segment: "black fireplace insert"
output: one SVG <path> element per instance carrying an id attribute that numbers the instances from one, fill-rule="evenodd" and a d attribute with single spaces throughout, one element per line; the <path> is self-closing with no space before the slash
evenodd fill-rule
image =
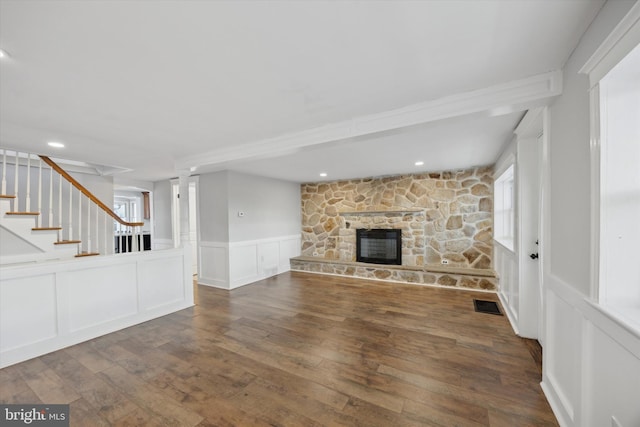
<path id="1" fill-rule="evenodd" d="M 402 230 L 396 229 L 356 229 L 356 261 L 361 262 L 379 264 L 383 264 L 402 265 Z"/>

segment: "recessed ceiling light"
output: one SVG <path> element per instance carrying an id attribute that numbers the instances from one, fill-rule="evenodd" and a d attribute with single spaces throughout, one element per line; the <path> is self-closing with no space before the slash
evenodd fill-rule
<path id="1" fill-rule="evenodd" d="M 415 164 L 415 166 L 420 166 L 424 165 L 424 162 L 422 161 L 416 161 Z"/>
<path id="2" fill-rule="evenodd" d="M 50 147 L 59 148 L 63 148 L 66 146 L 63 143 L 59 142 L 52 141 L 47 143 Z"/>
<path id="3" fill-rule="evenodd" d="M 327 173 L 322 172 L 323 173 L 318 174 L 322 177 L 327 177 Z"/>
<path id="4" fill-rule="evenodd" d="M 5 58 L 9 57 L 8 53 L 4 50 L 0 49 L 0 58 Z"/>

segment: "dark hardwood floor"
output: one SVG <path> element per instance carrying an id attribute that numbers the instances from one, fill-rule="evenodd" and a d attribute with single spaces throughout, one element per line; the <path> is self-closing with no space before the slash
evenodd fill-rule
<path id="1" fill-rule="evenodd" d="M 0 400 L 4 403 L 71 403 L 71 426 L 113 425 L 238 426 L 298 425 L 393 426 L 554 426 L 558 425 L 539 386 L 540 371 L 525 341 L 514 335 L 505 317 L 474 312 L 473 297 L 497 301 L 495 294 L 386 283 L 302 273 L 286 273 L 230 292 L 198 286 L 198 306 L 0 370 Z"/>

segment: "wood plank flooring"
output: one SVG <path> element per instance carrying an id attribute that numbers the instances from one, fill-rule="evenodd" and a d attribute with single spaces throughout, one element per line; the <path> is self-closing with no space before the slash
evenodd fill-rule
<path id="1" fill-rule="evenodd" d="M 321 426 L 558 426 L 540 387 L 540 370 L 525 341 L 514 335 L 505 317 L 478 313 L 473 311 L 473 297 L 497 301 L 494 294 L 378 282 L 305 273 L 287 273 L 228 292 L 199 285 L 198 306 L 0 370 L 0 401 L 4 403 L 70 403 L 72 426 L 164 426 Z"/>

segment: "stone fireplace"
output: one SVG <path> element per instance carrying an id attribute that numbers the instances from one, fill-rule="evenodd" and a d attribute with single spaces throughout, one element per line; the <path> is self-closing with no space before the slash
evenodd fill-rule
<path id="1" fill-rule="evenodd" d="M 489 284 L 485 278 L 494 276 L 492 267 L 493 179 L 491 166 L 466 170 L 447 171 L 307 184 L 301 185 L 302 231 L 302 257 L 291 265 L 293 269 L 312 270 L 359 276 L 356 252 L 356 229 L 391 229 L 402 230 L 402 269 L 375 267 L 363 270 L 370 278 L 377 271 L 376 277 L 423 283 L 434 281 L 447 286 L 461 286 L 493 289 L 495 284 L 492 278 Z M 324 263 L 322 267 L 304 265 L 315 261 Z M 465 274 L 470 275 L 467 281 L 462 280 Z M 448 277 L 442 280 L 443 274 Z"/>

